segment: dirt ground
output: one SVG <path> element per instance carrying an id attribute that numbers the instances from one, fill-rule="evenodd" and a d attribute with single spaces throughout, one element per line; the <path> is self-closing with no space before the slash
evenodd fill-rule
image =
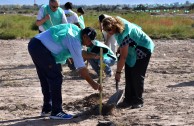
<path id="1" fill-rule="evenodd" d="M 98 100 L 99 98 L 98 91 L 94 91 L 87 83 L 87 82 L 68 69 L 68 67 L 63 67 L 65 75 L 64 79 L 62 92 L 63 96 L 63 108 L 66 112 L 79 115 L 78 117 L 70 120 L 52 120 L 47 117 L 43 118 L 39 116 L 40 114 L 42 103 L 42 96 L 38 79 L 35 68 L 29 55 L 27 49 L 28 40 L 0 40 L 0 99 L 0 125 L 3 126 L 76 126 L 92 126 L 101 125 L 100 121 L 109 121 L 112 125 L 125 126 L 133 125 L 152 126 L 183 126 L 187 125 L 194 126 L 194 40 L 154 40 L 156 47 L 151 59 L 146 76 L 145 81 L 144 101 L 145 101 L 144 107 L 139 109 L 115 109 L 112 114 L 104 116 L 98 114 L 95 106 L 98 106 Z M 114 77 L 110 77 L 103 85 L 104 88 L 103 93 L 103 103 L 105 103 L 112 94 L 115 93 L 115 84 Z M 124 89 L 124 75 L 122 75 L 122 80 L 119 84 L 119 89 Z M 97 78 L 90 66 L 89 67 L 91 74 L 97 81 Z M 116 65 L 112 67 L 115 71 Z"/>

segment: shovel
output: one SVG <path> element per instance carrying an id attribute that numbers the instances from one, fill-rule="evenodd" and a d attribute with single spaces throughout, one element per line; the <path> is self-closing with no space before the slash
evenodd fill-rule
<path id="1" fill-rule="evenodd" d="M 119 89 L 118 86 L 118 81 L 116 81 L 116 93 L 115 93 L 111 96 L 107 102 L 107 104 L 111 104 L 115 106 L 119 103 L 121 102 L 119 101 L 121 101 L 123 97 L 124 91 Z"/>

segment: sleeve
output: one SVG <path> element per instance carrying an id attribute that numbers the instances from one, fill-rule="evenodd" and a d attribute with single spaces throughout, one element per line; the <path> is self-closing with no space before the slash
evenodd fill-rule
<path id="1" fill-rule="evenodd" d="M 45 8 L 41 7 L 38 12 L 37 19 L 37 20 L 41 20 L 44 16 L 43 13 L 44 15 L 44 9 Z"/>
<path id="2" fill-rule="evenodd" d="M 83 60 L 82 53 L 82 47 L 80 41 L 75 38 L 69 35 L 67 35 L 66 38 L 66 43 L 67 47 L 69 50 L 73 59 L 74 63 L 74 64 L 77 70 L 78 69 L 84 67 L 85 67 L 84 58 Z"/>
<path id="3" fill-rule="evenodd" d="M 79 23 L 79 19 L 77 14 L 74 12 L 74 23 Z"/>
<path id="4" fill-rule="evenodd" d="M 121 44 L 120 45 L 121 48 L 127 45 L 131 46 L 135 46 L 136 44 L 136 42 L 132 40 L 129 36 L 128 34 L 123 40 Z"/>
<path id="5" fill-rule="evenodd" d="M 68 23 L 67 20 L 66 16 L 64 11 L 61 12 L 63 12 L 62 15 L 62 23 Z"/>

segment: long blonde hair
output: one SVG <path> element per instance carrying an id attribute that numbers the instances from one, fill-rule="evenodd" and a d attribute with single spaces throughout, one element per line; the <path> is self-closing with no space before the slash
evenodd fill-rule
<path id="1" fill-rule="evenodd" d="M 103 29 L 106 31 L 110 31 L 111 29 L 115 29 L 115 32 L 118 33 L 122 33 L 124 29 L 124 24 L 123 23 L 119 18 L 115 17 L 107 17 L 103 19 L 102 22 Z"/>

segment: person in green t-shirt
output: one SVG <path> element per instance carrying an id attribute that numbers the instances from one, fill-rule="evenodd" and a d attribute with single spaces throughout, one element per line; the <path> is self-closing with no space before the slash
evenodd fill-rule
<path id="1" fill-rule="evenodd" d="M 83 8 L 81 7 L 80 6 L 77 10 L 79 20 L 80 28 L 83 29 L 85 28 L 85 24 L 83 14 L 84 16 L 85 12 Z"/>
<path id="2" fill-rule="evenodd" d="M 61 24 L 52 27 L 45 31 L 37 35 L 31 39 L 28 45 L 28 50 L 36 69 L 40 82 L 42 92 L 43 96 L 43 105 L 42 109 L 41 116 L 48 116 L 52 119 L 72 119 L 73 117 L 72 115 L 65 112 L 63 112 L 62 103 L 62 83 L 63 79 L 60 68 L 58 64 L 65 64 L 67 59 L 71 57 L 74 61 L 74 63 L 76 70 L 82 78 L 84 78 L 94 90 L 102 91 L 102 86 L 98 83 L 93 80 L 89 74 L 84 62 L 82 55 L 82 45 L 90 45 L 93 40 L 94 40 L 96 36 L 96 32 L 93 28 L 87 27 L 85 29 L 81 29 L 77 26 L 73 24 Z"/>
<path id="3" fill-rule="evenodd" d="M 144 32 L 142 31 L 141 27 L 122 18 L 117 16 L 118 17 L 107 17 L 102 20 L 102 24 L 103 30 L 107 32 L 109 35 L 113 35 L 116 39 L 119 46 L 119 49 L 120 57 L 117 63 L 117 67 L 116 71 L 115 78 L 116 81 L 120 81 L 123 67 L 125 66 L 125 79 L 126 83 L 125 88 L 125 97 L 123 101 L 117 106 L 123 108 L 129 107 L 127 108 L 139 108 L 143 107 L 143 98 L 142 96 L 144 88 L 144 79 L 151 55 L 153 52 L 154 48 L 154 44 L 150 37 Z"/>
<path id="4" fill-rule="evenodd" d="M 60 6 L 59 1 L 60 0 L 49 0 L 49 5 L 42 5 L 40 9 L 39 10 L 37 17 L 36 25 L 39 27 L 39 33 L 40 33 L 48 29 L 52 26 L 58 25 L 60 24 L 67 23 L 67 19 L 64 12 L 62 8 L 58 7 Z"/>
<path id="5" fill-rule="evenodd" d="M 103 43 L 99 41 L 95 40 L 91 43 L 91 44 L 87 46 L 87 51 L 82 50 L 83 54 L 84 54 L 87 56 L 86 54 L 90 55 L 91 54 L 95 54 L 92 57 L 88 56 L 89 57 L 84 57 L 84 59 L 86 59 L 90 64 L 93 69 L 97 74 L 99 77 L 100 73 L 100 48 L 104 49 L 103 50 L 103 54 L 102 56 L 103 58 L 103 62 L 104 66 L 103 70 L 106 75 L 106 77 L 111 77 L 113 74 L 113 70 L 112 72 L 111 66 L 112 66 L 116 63 L 117 59 L 116 55 L 113 52 L 110 48 Z"/>

